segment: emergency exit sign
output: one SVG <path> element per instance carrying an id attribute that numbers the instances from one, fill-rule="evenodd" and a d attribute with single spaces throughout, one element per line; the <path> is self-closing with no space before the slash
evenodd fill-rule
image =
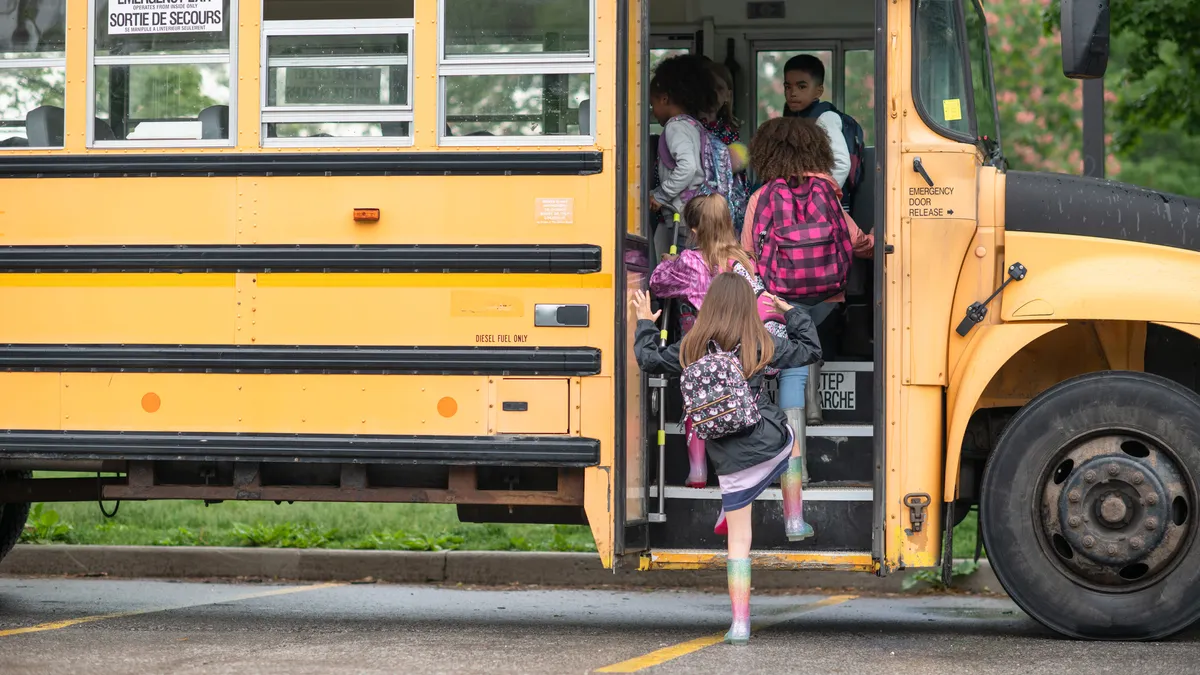
<path id="1" fill-rule="evenodd" d="M 786 12 L 786 2 L 782 1 L 759 1 L 759 2 L 747 2 L 747 18 L 752 20 L 759 19 L 781 19 L 785 18 Z"/>

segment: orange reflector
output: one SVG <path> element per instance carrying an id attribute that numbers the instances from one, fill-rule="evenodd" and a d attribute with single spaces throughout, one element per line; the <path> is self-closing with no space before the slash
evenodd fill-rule
<path id="1" fill-rule="evenodd" d="M 380 220 L 381 212 L 379 208 L 357 208 L 353 210 L 353 217 L 356 222 L 376 222 Z"/>

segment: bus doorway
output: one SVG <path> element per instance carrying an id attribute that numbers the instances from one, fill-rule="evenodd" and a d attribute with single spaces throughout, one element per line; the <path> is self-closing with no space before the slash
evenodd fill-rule
<path id="1" fill-rule="evenodd" d="M 784 64 L 795 55 L 812 54 L 826 67 L 825 99 L 856 119 L 863 128 L 866 142 L 864 177 L 851 214 L 865 232 L 877 231 L 875 142 L 883 133 L 875 128 L 875 83 L 887 79 L 875 73 L 875 6 L 868 0 L 855 0 L 835 9 L 802 0 L 780 3 L 650 0 L 645 12 L 644 46 L 640 77 L 645 87 L 659 62 L 681 53 L 701 54 L 726 66 L 734 77 L 734 109 L 742 142 L 748 143 L 761 123 L 784 114 Z M 882 553 L 880 508 L 883 491 L 875 472 L 881 467 L 882 439 L 876 439 L 877 383 L 876 333 L 875 266 L 871 260 L 856 261 L 844 303 L 835 313 L 836 344 L 823 345 L 828 357 L 819 371 L 818 397 L 823 421 L 806 429 L 806 459 L 809 477 L 804 493 L 806 519 L 816 527 L 815 537 L 794 544 L 784 537 L 781 489 L 777 485 L 765 492 L 754 510 L 753 556 L 757 564 L 798 568 L 812 565 L 877 572 Z M 712 531 L 721 506 L 718 481 L 710 463 L 708 484 L 704 488 L 687 487 L 688 464 L 677 379 L 647 377 L 648 391 L 641 417 L 646 441 L 641 466 L 629 468 L 639 479 L 625 481 L 627 502 L 644 503 L 643 518 L 625 520 L 625 554 L 638 554 L 643 569 L 676 568 L 723 564 L 726 540 Z M 656 137 L 662 129 L 649 114 L 632 124 L 646 130 L 639 188 L 652 182 Z M 679 339 L 677 324 L 669 326 L 671 340 Z M 758 187 L 756 176 L 749 175 L 750 189 Z M 653 215 L 646 211 L 646 235 Z"/>

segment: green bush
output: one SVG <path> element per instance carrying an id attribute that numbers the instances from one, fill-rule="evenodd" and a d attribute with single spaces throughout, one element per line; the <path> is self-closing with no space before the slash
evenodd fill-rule
<path id="1" fill-rule="evenodd" d="M 45 544 L 50 543 L 69 543 L 72 538 L 73 527 L 69 524 L 62 522 L 60 514 L 53 509 L 47 509 L 43 503 L 37 503 L 32 508 L 20 538 L 21 543 Z"/>

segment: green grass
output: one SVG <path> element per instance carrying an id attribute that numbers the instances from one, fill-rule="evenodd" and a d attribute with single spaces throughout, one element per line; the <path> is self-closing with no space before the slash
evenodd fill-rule
<path id="1" fill-rule="evenodd" d="M 318 547 L 349 549 L 420 550 L 466 550 L 595 551 L 589 528 L 578 526 L 473 524 L 459 522 L 453 505 L 303 503 L 275 505 L 269 502 L 228 502 L 205 507 L 201 502 L 154 501 L 122 503 L 115 519 L 105 518 L 95 503 L 48 504 L 31 516 L 25 541 L 109 545 L 258 546 L 305 548 Z M 953 544 L 955 558 L 969 558 L 974 556 L 977 515 L 973 512 L 956 528 Z"/>
<path id="2" fill-rule="evenodd" d="M 226 502 L 209 506 L 195 501 L 122 502 L 115 518 L 106 518 L 96 503 L 66 503 L 35 505 L 22 540 L 28 543 L 66 543 L 100 545 L 226 546 L 404 550 L 595 551 L 590 529 L 585 526 L 461 523 L 453 505 L 325 503 Z M 953 550 L 955 558 L 973 558 L 976 538 L 977 511 L 973 511 L 954 529 Z M 43 477 L 91 476 L 87 474 L 39 472 Z"/>
<path id="3" fill-rule="evenodd" d="M 977 536 L 977 511 L 971 511 L 966 517 L 955 529 L 952 542 L 954 558 L 974 558 L 975 548 Z M 981 558 L 986 558 L 986 552 Z"/>
<path id="4" fill-rule="evenodd" d="M 459 522 L 453 505 L 376 504 L 227 502 L 206 507 L 202 502 L 155 501 L 122 503 L 116 518 L 105 519 L 96 503 L 64 503 L 45 506 L 40 521 L 33 519 L 24 539 L 31 541 L 105 545 L 261 546 L 305 548 L 313 547 L 406 550 L 498 550 L 595 551 L 589 528 L 581 526 L 472 524 Z M 47 517 L 50 510 L 58 513 L 58 521 Z"/>

